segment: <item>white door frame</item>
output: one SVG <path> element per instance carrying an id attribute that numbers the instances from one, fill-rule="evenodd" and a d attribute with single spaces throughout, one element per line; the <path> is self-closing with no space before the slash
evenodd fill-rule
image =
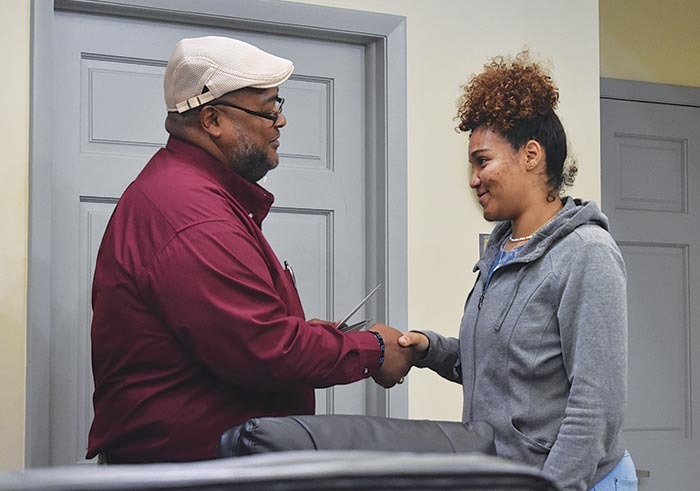
<path id="1" fill-rule="evenodd" d="M 402 328 L 407 326 L 407 160 L 406 89 L 406 22 L 404 17 L 270 0 L 55 0 L 32 0 L 31 71 L 31 87 L 29 251 L 25 465 L 31 467 L 48 465 L 50 452 L 49 405 L 51 391 L 61 389 L 50 386 L 51 302 L 52 220 L 51 197 L 51 111 L 61 111 L 60 102 L 52 100 L 52 29 L 55 10 L 221 27 L 359 44 L 365 46 L 366 118 L 366 226 L 367 288 L 382 282 L 385 286 L 375 310 L 366 312 L 371 317 Z M 406 383 L 388 391 L 379 388 L 367 390 L 367 414 L 406 418 L 408 414 L 408 391 Z"/>

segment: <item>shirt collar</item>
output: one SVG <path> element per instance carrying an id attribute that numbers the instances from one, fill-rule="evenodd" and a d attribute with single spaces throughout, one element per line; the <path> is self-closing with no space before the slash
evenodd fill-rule
<path id="1" fill-rule="evenodd" d="M 222 185 L 240 204 L 259 227 L 269 212 L 274 200 L 274 195 L 256 183 L 248 181 L 232 170 L 227 168 L 210 154 L 198 146 L 171 136 L 166 145 L 166 149 L 194 163 L 204 172 Z"/>

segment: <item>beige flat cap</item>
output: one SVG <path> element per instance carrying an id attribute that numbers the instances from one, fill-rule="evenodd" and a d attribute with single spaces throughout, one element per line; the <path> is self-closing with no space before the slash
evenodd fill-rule
<path id="1" fill-rule="evenodd" d="M 232 38 L 212 36 L 197 38 L 186 38 L 178 42 L 168 62 L 164 79 L 164 93 L 167 111 L 181 113 L 216 99 L 227 93 L 247 87 L 264 89 L 279 86 L 290 77 L 294 69 L 293 63 L 286 59 L 272 55 L 252 45 Z"/>

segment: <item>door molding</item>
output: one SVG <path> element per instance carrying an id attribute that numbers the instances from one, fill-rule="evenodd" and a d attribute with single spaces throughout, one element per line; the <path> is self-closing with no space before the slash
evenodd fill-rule
<path id="1" fill-rule="evenodd" d="M 53 16 L 56 10 L 237 29 L 359 44 L 365 46 L 365 83 L 366 193 L 367 207 L 366 226 L 367 288 L 381 282 L 385 285 L 375 311 L 367 311 L 370 316 L 396 326 L 407 326 L 407 149 L 406 100 L 406 19 L 400 16 L 271 0 L 114 0 L 31 0 L 31 107 L 29 188 L 29 252 L 25 465 L 31 467 L 48 465 L 50 452 L 49 404 L 51 391 L 60 389 L 50 387 L 52 219 L 51 198 L 51 175 L 52 171 L 50 111 L 61 110 L 60 104 L 51 99 Z M 406 418 L 408 414 L 408 391 L 406 383 L 388 391 L 372 384 L 367 392 L 367 414 Z"/>
<path id="2" fill-rule="evenodd" d="M 700 107 L 700 88 L 675 85 L 654 83 L 608 78 L 601 78 L 600 83 L 600 99 L 626 100 L 638 102 L 656 103 L 694 107 Z"/>

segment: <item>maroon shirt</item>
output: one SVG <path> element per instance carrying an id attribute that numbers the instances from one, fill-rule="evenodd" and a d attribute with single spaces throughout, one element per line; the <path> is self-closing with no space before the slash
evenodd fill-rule
<path id="1" fill-rule="evenodd" d="M 375 336 L 367 332 L 343 334 L 328 325 L 308 325 L 291 276 L 281 265 L 259 228 L 274 199 L 265 189 L 238 176 L 199 148 L 171 137 L 165 148 L 158 151 L 122 197 L 108 225 L 98 255 L 93 286 L 92 360 L 95 383 L 94 404 L 95 416 L 89 435 L 88 459 L 103 452 L 110 462 L 156 462 L 213 459 L 220 433 L 252 417 L 314 413 L 314 388 L 352 382 L 371 376 L 378 369 L 379 347 Z"/>

